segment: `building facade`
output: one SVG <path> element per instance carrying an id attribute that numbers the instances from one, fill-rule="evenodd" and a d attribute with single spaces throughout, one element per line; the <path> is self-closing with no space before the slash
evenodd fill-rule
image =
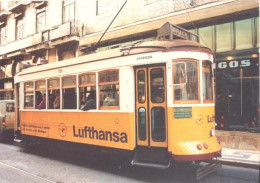
<path id="1" fill-rule="evenodd" d="M 141 0 L 128 0 L 123 8 L 101 41 L 96 51 L 110 49 L 141 40 L 154 40 L 158 30 L 166 21 L 180 26 L 200 35 L 200 42 L 211 48 L 216 54 L 215 70 L 216 88 L 216 120 L 218 124 L 217 128 L 231 130 L 254 130 L 259 128 L 259 41 L 259 2 L 254 0 Z M 51 1 L 8 1 L 0 0 L 0 99 L 13 99 L 13 76 L 29 63 L 34 65 L 61 61 L 67 59 L 80 56 L 84 54 L 83 50 L 96 44 L 112 20 L 124 4 L 126 0 L 91 0 L 85 1 L 81 0 Z"/>

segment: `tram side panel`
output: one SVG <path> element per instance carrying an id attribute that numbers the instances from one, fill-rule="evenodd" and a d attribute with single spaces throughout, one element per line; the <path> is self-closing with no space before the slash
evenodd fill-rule
<path id="1" fill-rule="evenodd" d="M 134 147 L 134 126 L 132 125 L 134 122 L 134 113 L 96 112 L 70 112 L 28 111 L 20 111 L 20 125 L 21 133 L 25 135 L 29 135 L 39 137 L 82 143 L 103 146 L 124 149 L 132 150 Z"/>
<path id="2" fill-rule="evenodd" d="M 126 66 L 119 68 L 119 105 L 119 110 L 102 110 L 100 109 L 87 111 L 75 110 L 54 110 L 46 109 L 42 110 L 34 109 L 22 109 L 19 113 L 20 117 L 19 126 L 20 126 L 21 134 L 52 139 L 53 139 L 96 145 L 122 149 L 133 150 L 135 146 L 135 133 L 134 100 L 134 74 L 133 67 Z M 24 92 L 23 82 L 20 85 L 20 106 L 23 106 Z M 100 96 L 96 97 L 98 101 Z"/>
<path id="3" fill-rule="evenodd" d="M 215 111 L 214 106 L 202 106 L 190 107 L 172 107 L 168 108 L 168 112 L 169 126 L 168 130 L 169 136 L 168 150 L 173 155 L 173 159 L 179 161 L 193 161 L 197 160 L 206 159 L 216 156 L 221 149 L 221 147 L 217 140 L 215 135 L 211 134 L 211 130 L 215 128 L 215 124 L 214 115 Z"/>

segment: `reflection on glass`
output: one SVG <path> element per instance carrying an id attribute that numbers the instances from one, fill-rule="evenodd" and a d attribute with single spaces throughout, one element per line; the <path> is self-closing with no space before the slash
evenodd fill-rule
<path id="1" fill-rule="evenodd" d="M 253 47 L 252 38 L 252 19 L 248 19 L 244 20 L 238 21 L 235 22 L 236 32 L 236 49 L 242 49 L 251 48 Z"/>
<path id="2" fill-rule="evenodd" d="M 99 73 L 99 81 L 103 83 L 106 82 L 113 82 L 118 81 L 118 71 L 107 71 Z"/>
<path id="3" fill-rule="evenodd" d="M 216 46 L 217 52 L 226 51 L 232 50 L 232 46 L 231 44 L 232 38 L 231 40 L 232 32 L 232 23 L 226 23 L 224 24 L 216 25 Z"/>
<path id="4" fill-rule="evenodd" d="M 165 117 L 165 109 L 162 107 L 155 107 L 151 109 L 152 127 L 151 126 L 152 133 L 152 140 L 156 142 L 161 142 L 165 141 L 166 137 Z"/>
<path id="5" fill-rule="evenodd" d="M 145 108 L 141 107 L 143 108 L 139 108 L 138 113 L 138 132 L 139 140 L 143 141 L 146 140 L 146 112 Z"/>
<path id="6" fill-rule="evenodd" d="M 192 61 L 183 61 L 178 63 L 178 62 L 173 64 L 173 71 L 174 79 L 173 77 L 174 85 L 174 99 L 177 100 L 198 100 L 198 84 L 197 63 Z M 181 67 L 182 65 L 186 65 L 186 67 Z"/>
<path id="7" fill-rule="evenodd" d="M 140 103 L 144 103 L 146 99 L 145 91 L 146 93 L 145 84 L 145 71 L 142 70 L 138 72 L 138 82 L 137 80 L 138 84 L 138 102 Z"/>
<path id="8" fill-rule="evenodd" d="M 100 86 L 100 106 L 119 106 L 119 93 L 118 95 L 119 89 L 119 85 L 113 84 L 109 85 L 104 85 Z"/>
<path id="9" fill-rule="evenodd" d="M 92 84 L 96 84 L 96 75 L 94 74 L 85 74 L 87 75 L 83 75 L 79 77 L 79 84 L 82 85 Z"/>
<path id="10" fill-rule="evenodd" d="M 165 98 L 164 91 L 164 70 L 160 68 L 155 68 L 157 69 L 152 69 L 150 73 L 150 77 L 151 93 L 151 101 L 154 103 L 160 103 L 164 102 Z"/>
<path id="11" fill-rule="evenodd" d="M 74 76 L 70 77 L 66 77 L 62 79 L 62 85 L 65 86 L 75 86 L 76 84 L 76 77 Z"/>
<path id="12" fill-rule="evenodd" d="M 207 27 L 199 28 L 200 42 L 204 45 L 210 48 L 211 49 L 213 49 L 213 26 L 209 26 Z"/>
<path id="13" fill-rule="evenodd" d="M 53 80 L 49 80 L 48 83 L 48 88 L 60 88 L 60 82 L 59 81 L 61 80 L 57 79 L 51 79 Z"/>
<path id="14" fill-rule="evenodd" d="M 24 107 L 33 107 L 33 102 L 34 98 L 33 100 L 34 97 L 33 92 L 26 92 L 25 95 Z"/>

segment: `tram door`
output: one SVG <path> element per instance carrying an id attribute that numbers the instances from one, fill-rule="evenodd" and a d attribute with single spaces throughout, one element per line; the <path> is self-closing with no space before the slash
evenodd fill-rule
<path id="1" fill-rule="evenodd" d="M 149 67 L 139 67 L 135 69 L 136 83 L 136 126 L 137 144 L 138 146 L 157 147 L 167 147 L 167 128 L 166 105 L 166 91 L 165 66 L 151 66 Z"/>

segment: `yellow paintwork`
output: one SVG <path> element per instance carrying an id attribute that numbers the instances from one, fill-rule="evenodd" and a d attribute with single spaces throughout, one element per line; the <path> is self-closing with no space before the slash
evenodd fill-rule
<path id="1" fill-rule="evenodd" d="M 133 150 L 135 145 L 134 122 L 134 113 L 126 113 L 88 112 L 69 112 L 41 111 L 20 111 L 20 123 L 21 133 L 23 134 L 35 136 L 68 141 L 110 147 L 124 149 Z M 119 136 L 123 131 L 127 137 L 127 142 L 125 137 L 123 142 L 119 140 L 118 142 L 107 140 L 102 140 L 94 138 L 87 137 L 75 137 L 74 134 L 78 135 L 78 129 L 84 129 L 85 126 L 90 127 L 94 127 L 94 129 L 98 131 L 103 131 L 118 132 Z M 73 133 L 73 124 L 76 127 Z"/>
<path id="2" fill-rule="evenodd" d="M 22 134 L 74 142 L 96 145 L 130 150 L 134 150 L 135 146 L 135 124 L 134 113 L 89 112 L 72 112 L 40 111 L 20 111 L 20 128 Z M 174 108 L 167 108 L 168 122 L 168 135 L 168 150 L 171 154 L 178 155 L 195 155 L 206 154 L 216 152 L 222 150 L 215 136 L 211 137 L 210 134 L 210 129 L 215 128 L 214 111 L 214 106 L 200 106 L 196 107 L 192 107 L 192 118 L 174 118 Z M 105 131 L 118 132 L 119 134 L 123 132 L 127 135 L 127 142 L 103 140 L 86 137 L 75 137 L 74 134 L 78 135 L 78 129 L 84 129 L 85 126 L 90 127 L 94 127 L 95 130 L 100 131 L 100 130 Z M 197 150 L 197 144 L 201 144 L 203 147 L 203 143 L 207 143 L 209 147 L 208 149 L 202 148 L 202 150 Z M 213 121 L 208 123 L 208 116 Z M 66 129 L 63 135 L 62 130 L 65 126 Z M 75 129 L 73 133 L 73 125 L 75 125 Z"/>
<path id="3" fill-rule="evenodd" d="M 192 107 L 192 118 L 174 118 L 174 108 L 168 108 L 168 147 L 168 151 L 175 155 L 195 155 L 206 154 L 216 152 L 221 150 L 221 147 L 217 140 L 216 136 L 210 136 L 210 129 L 215 127 L 215 121 L 214 117 L 215 115 L 214 106 L 200 106 L 196 107 Z M 201 144 L 203 146 L 204 142 L 208 144 L 208 149 L 202 148 L 202 150 L 197 150 L 197 144 Z M 208 122 L 208 117 L 209 119 L 212 122 Z"/>

